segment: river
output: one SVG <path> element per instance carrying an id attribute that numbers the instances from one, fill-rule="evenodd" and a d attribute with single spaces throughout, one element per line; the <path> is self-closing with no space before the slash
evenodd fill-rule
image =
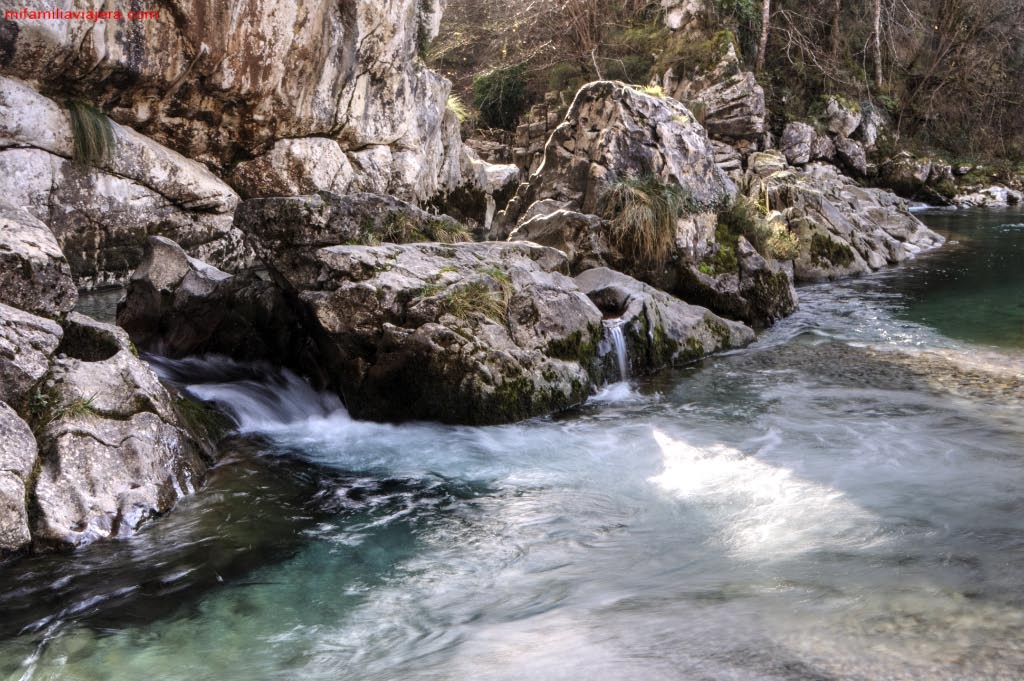
<path id="1" fill-rule="evenodd" d="M 286 374 L 213 360 L 159 365 L 166 375 L 235 410 L 240 433 L 229 440 L 207 488 L 128 542 L 86 548 L 74 563 L 53 556 L 25 560 L 0 575 L 0 679 L 124 680 L 401 679 L 817 680 L 1020 680 L 1024 670 L 1024 211 L 936 211 L 921 216 L 952 239 L 949 245 L 902 267 L 852 281 L 802 287 L 800 311 L 763 335 L 754 346 L 658 376 L 610 386 L 585 407 L 568 414 L 499 428 L 354 423 L 337 403 Z"/>

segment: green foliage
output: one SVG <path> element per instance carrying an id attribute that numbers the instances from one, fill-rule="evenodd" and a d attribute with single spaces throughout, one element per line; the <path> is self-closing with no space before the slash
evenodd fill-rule
<path id="1" fill-rule="evenodd" d="M 363 228 L 360 233 L 360 241 L 365 245 L 375 245 L 381 242 L 392 243 L 416 243 L 429 242 L 452 243 L 470 241 L 470 234 L 467 228 L 456 221 L 430 217 L 422 220 L 408 213 L 395 211 L 391 213 L 385 218 L 379 234 L 375 234 L 373 225 Z"/>
<path id="2" fill-rule="evenodd" d="M 776 214 L 766 217 L 767 205 L 761 205 L 753 199 L 740 194 L 725 208 L 718 215 L 718 227 L 716 231 L 716 239 L 721 243 L 729 243 L 734 247 L 741 234 L 760 253 L 766 257 L 781 260 L 791 260 L 796 258 L 799 252 L 799 241 L 797 236 L 789 231 L 785 222 Z M 767 194 L 763 193 L 764 199 L 767 204 Z"/>
<path id="3" fill-rule="evenodd" d="M 699 205 L 692 196 L 677 185 L 668 184 L 653 176 L 648 175 L 640 178 L 630 178 L 611 184 L 602 196 L 599 210 L 610 222 L 610 240 L 619 250 L 651 268 L 661 267 L 666 263 L 675 246 L 675 236 L 678 220 L 684 216 L 699 211 Z"/>
<path id="4" fill-rule="evenodd" d="M 833 265 L 841 267 L 847 266 L 853 262 L 854 255 L 850 247 L 816 231 L 812 236 L 809 252 L 812 262 L 817 265 Z"/>
<path id="5" fill-rule="evenodd" d="M 660 73 L 672 69 L 677 77 L 687 78 L 709 71 L 721 61 L 731 45 L 736 45 L 736 37 L 731 31 L 723 30 L 717 32 L 707 39 L 703 40 L 687 35 L 673 35 L 665 40 L 664 47 L 654 64 L 653 71 Z"/>
<path id="6" fill-rule="evenodd" d="M 563 91 L 577 91 L 586 81 L 584 74 L 578 65 L 572 62 L 564 61 L 556 64 L 548 71 L 548 88 L 552 91 L 562 92 Z"/>
<path id="7" fill-rule="evenodd" d="M 27 405 L 29 418 L 33 432 L 37 435 L 49 425 L 65 417 L 72 418 L 78 418 L 97 414 L 92 406 L 96 395 L 85 398 L 76 398 L 65 404 L 60 404 L 57 396 L 40 388 L 34 391 L 29 397 Z"/>
<path id="8" fill-rule="evenodd" d="M 74 145 L 73 157 L 76 162 L 95 167 L 109 161 L 116 143 L 112 123 L 106 115 L 91 105 L 73 100 L 66 102 L 70 118 Z"/>
<path id="9" fill-rule="evenodd" d="M 476 78 L 473 83 L 474 106 L 479 110 L 481 123 L 488 127 L 510 130 L 514 129 L 527 104 L 526 96 L 525 69 L 521 66 L 497 69 Z"/>

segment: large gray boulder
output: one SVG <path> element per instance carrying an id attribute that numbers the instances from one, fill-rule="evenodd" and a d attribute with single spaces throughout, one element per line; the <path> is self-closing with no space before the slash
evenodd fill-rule
<path id="1" fill-rule="evenodd" d="M 606 317 L 605 324 L 621 328 L 626 347 L 626 364 L 631 375 L 649 373 L 665 367 L 685 364 L 715 352 L 744 346 L 754 341 L 754 332 L 744 324 L 723 319 L 704 308 L 686 303 L 622 273 L 606 268 L 595 268 L 585 271 L 574 279 L 580 290 L 591 298 Z M 605 367 L 605 374 L 614 376 L 615 367 Z"/>
<path id="2" fill-rule="evenodd" d="M 10 406 L 0 400 L 0 561 L 9 555 L 26 550 L 31 542 L 27 501 L 32 476 L 37 463 L 37 445 L 30 428 Z"/>
<path id="3" fill-rule="evenodd" d="M 762 177 L 771 207 L 779 211 L 798 240 L 800 252 L 793 264 L 797 281 L 819 281 L 875 271 L 885 266 L 900 263 L 944 242 L 944 238 L 929 229 L 910 213 L 905 201 L 887 191 L 861 187 L 829 165 L 811 163 L 804 171 L 786 170 L 775 172 Z"/>
<path id="4" fill-rule="evenodd" d="M 63 336 L 63 329 L 56 322 L 0 303 L 0 400 L 19 408 L 28 401 L 32 390 L 47 372 L 50 359 L 57 349 Z"/>
<path id="5" fill-rule="evenodd" d="M 130 278 L 124 299 L 118 306 L 117 321 L 140 350 L 176 359 L 192 355 L 220 354 L 244 361 L 263 360 L 290 367 L 310 377 L 316 377 L 321 370 L 316 350 L 304 330 L 304 322 L 279 287 L 258 272 L 249 271 L 233 276 L 188 256 L 180 246 L 162 237 L 150 237 L 143 260 Z"/>
<path id="6" fill-rule="evenodd" d="M 590 371 L 601 335 L 601 313 L 563 272 L 568 268 L 563 253 L 533 244 L 481 243 L 452 245 L 430 244 L 330 247 L 307 251 L 303 263 L 296 257 L 275 258 L 273 250 L 261 253 L 318 327 L 313 331 L 327 350 L 334 385 L 340 390 L 351 413 L 358 418 L 400 421 L 418 419 L 471 424 L 503 423 L 562 410 L 583 402 L 593 389 Z"/>
<path id="7" fill-rule="evenodd" d="M 134 355 L 129 339 L 122 329 L 73 313 L 67 319 L 60 356 L 54 360 L 31 409 L 39 444 L 39 471 L 31 494 L 34 510 L 31 521 L 34 544 L 39 549 L 68 548 L 98 540 L 131 536 L 143 523 L 169 510 L 180 496 L 193 492 L 202 482 L 212 450 L 209 443 L 191 434 L 177 405 L 149 367 Z"/>
<path id="8" fill-rule="evenodd" d="M 703 124 L 711 138 L 734 144 L 745 142 L 745 147 L 756 147 L 761 141 L 766 131 L 766 115 L 765 94 L 752 72 L 739 72 L 696 93 L 690 101 L 699 104 L 703 107 Z"/>
<path id="9" fill-rule="evenodd" d="M 787 124 L 779 141 L 779 148 L 786 157 L 789 163 L 795 165 L 803 165 L 811 161 L 817 134 L 813 126 L 802 122 L 792 122 Z"/>

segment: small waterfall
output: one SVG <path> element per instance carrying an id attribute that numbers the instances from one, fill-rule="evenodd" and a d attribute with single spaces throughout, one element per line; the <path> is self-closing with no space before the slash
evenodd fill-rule
<path id="1" fill-rule="evenodd" d="M 279 369 L 264 363 L 240 363 L 225 357 L 213 356 L 175 360 L 153 356 L 145 356 L 147 361 L 161 378 L 197 399 L 217 404 L 236 421 L 239 432 L 250 432 L 270 429 L 312 419 L 347 417 L 347 413 L 340 399 L 334 394 L 317 391 L 297 375 L 285 369 Z"/>
<path id="2" fill-rule="evenodd" d="M 614 352 L 616 357 L 620 381 L 626 381 L 629 377 L 629 369 L 627 357 L 627 349 L 623 329 L 625 325 L 625 321 L 621 319 L 604 320 L 604 330 L 605 340 L 610 346 L 610 351 Z"/>

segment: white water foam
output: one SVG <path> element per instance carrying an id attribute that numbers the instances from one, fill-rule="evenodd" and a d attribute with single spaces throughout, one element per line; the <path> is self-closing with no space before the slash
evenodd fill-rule
<path id="1" fill-rule="evenodd" d="M 712 518 L 723 524 L 719 537 L 731 552 L 760 560 L 771 560 L 823 549 L 834 550 L 868 546 L 877 540 L 878 519 L 853 503 L 839 490 L 795 477 L 791 471 L 770 465 L 723 444 L 697 447 L 656 430 L 652 433 L 663 455 L 663 471 L 648 480 L 678 500 L 703 507 Z"/>

